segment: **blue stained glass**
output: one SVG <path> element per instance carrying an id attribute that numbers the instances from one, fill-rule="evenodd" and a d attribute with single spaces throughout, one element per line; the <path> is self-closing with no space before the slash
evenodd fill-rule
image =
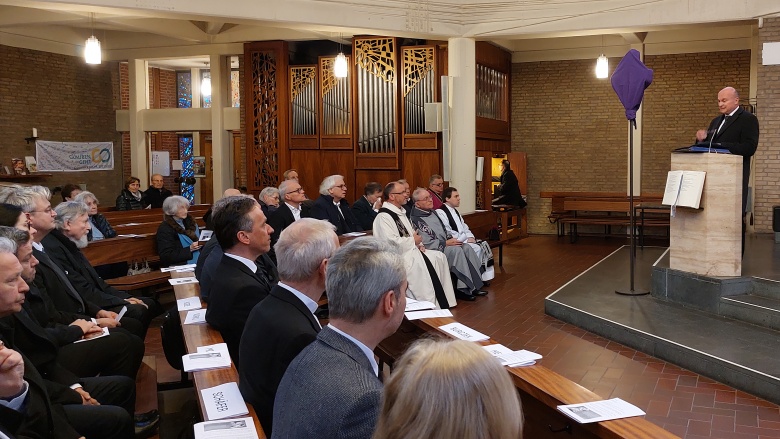
<path id="1" fill-rule="evenodd" d="M 190 135 L 179 135 L 179 147 L 180 157 L 182 160 L 182 169 L 180 174 L 182 178 L 193 177 L 194 173 L 193 166 L 193 137 Z M 181 195 L 186 198 L 191 202 L 194 200 L 194 185 L 189 185 L 182 181 L 181 186 Z"/>
<path id="2" fill-rule="evenodd" d="M 177 104 L 178 108 L 191 108 L 192 106 L 191 74 L 190 72 L 177 72 Z"/>

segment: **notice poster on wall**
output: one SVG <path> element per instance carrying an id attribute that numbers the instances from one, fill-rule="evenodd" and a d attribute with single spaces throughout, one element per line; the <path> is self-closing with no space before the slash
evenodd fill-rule
<path id="1" fill-rule="evenodd" d="M 170 156 L 168 151 L 151 151 L 151 174 L 159 174 L 165 177 L 170 176 Z"/>

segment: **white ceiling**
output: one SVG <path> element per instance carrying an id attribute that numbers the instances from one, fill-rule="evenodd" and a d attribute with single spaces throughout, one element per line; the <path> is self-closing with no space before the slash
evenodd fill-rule
<path id="1" fill-rule="evenodd" d="M 427 0 L 95 0 L 52 0 L 46 1 L 0 0 L 0 44 L 81 56 L 84 42 L 92 33 L 101 41 L 104 58 L 110 60 L 149 59 L 152 64 L 172 68 L 203 67 L 211 54 L 229 55 L 243 53 L 243 42 L 267 40 L 331 40 L 346 43 L 352 35 L 373 34 L 444 40 L 451 37 L 467 36 L 494 42 L 513 52 L 516 60 L 543 59 L 551 53 L 591 56 L 592 52 L 650 41 L 669 43 L 670 39 L 692 42 L 728 34 L 731 40 L 749 38 L 757 18 L 777 14 L 780 10 L 780 1 L 690 0 L 515 0 L 511 2 L 480 0 L 439 0 L 434 3 Z"/>

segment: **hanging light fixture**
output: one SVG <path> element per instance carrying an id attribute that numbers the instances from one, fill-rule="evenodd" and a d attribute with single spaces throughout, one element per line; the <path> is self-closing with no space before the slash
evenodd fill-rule
<path id="1" fill-rule="evenodd" d="M 207 97 L 211 96 L 211 82 L 210 77 L 206 77 L 208 78 L 203 78 L 201 82 L 201 94 L 203 97 Z"/>
<path id="2" fill-rule="evenodd" d="M 101 47 L 99 40 L 94 36 L 94 13 L 91 17 L 92 27 L 92 35 L 86 41 L 85 45 L 84 54 L 85 60 L 87 64 L 101 64 L 102 60 Z"/>
<path id="3" fill-rule="evenodd" d="M 335 59 L 333 68 L 334 72 L 334 76 L 337 78 L 344 78 L 348 76 L 348 63 L 346 57 L 343 53 L 341 49 L 341 34 L 339 40 L 339 53 Z"/>
<path id="4" fill-rule="evenodd" d="M 604 79 L 608 77 L 609 67 L 608 62 L 608 58 L 602 53 L 598 58 L 595 70 L 597 79 Z"/>

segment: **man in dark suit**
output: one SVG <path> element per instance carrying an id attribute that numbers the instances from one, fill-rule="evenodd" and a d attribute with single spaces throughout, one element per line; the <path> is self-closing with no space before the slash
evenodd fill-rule
<path id="1" fill-rule="evenodd" d="M 382 204 L 381 196 L 383 187 L 378 182 L 368 182 L 364 188 L 364 195 L 353 203 L 352 209 L 355 216 L 363 230 L 371 230 L 373 226 L 373 222 Z"/>
<path id="2" fill-rule="evenodd" d="M 164 187 L 164 180 L 162 175 L 158 174 L 151 175 L 151 185 L 147 190 L 143 192 L 143 198 L 147 204 L 154 208 L 161 208 L 165 199 L 172 196 L 172 192 Z"/>
<path id="3" fill-rule="evenodd" d="M 336 232 L 338 236 L 346 233 L 363 231 L 351 210 L 348 203 L 345 198 L 347 193 L 347 188 L 342 175 L 332 175 L 325 178 L 320 185 L 320 196 L 313 204 L 307 215 L 316 219 L 325 220 L 336 226 Z"/>
<path id="4" fill-rule="evenodd" d="M 275 261 L 275 256 L 274 247 L 282 231 L 290 225 L 301 218 L 301 205 L 306 199 L 305 192 L 296 179 L 284 180 L 278 188 L 281 201 L 278 209 L 269 215 L 268 220 L 268 224 L 275 230 L 271 235 L 271 248 L 270 255 Z"/>
<path id="5" fill-rule="evenodd" d="M 240 342 L 240 356 L 241 360 L 239 387 L 245 400 L 253 405 L 266 435 L 270 436 L 272 429 L 273 405 L 277 388 L 289 364 L 301 350 L 314 340 L 321 328 L 314 314 L 325 288 L 326 263 L 340 246 L 332 224 L 305 217 L 291 225 L 284 231 L 276 244 L 280 281 L 271 291 L 268 297 L 256 305 L 249 316 Z"/>
<path id="6" fill-rule="evenodd" d="M 744 243 L 746 226 L 744 216 L 747 210 L 747 202 L 751 160 L 757 149 L 759 137 L 759 124 L 756 116 L 739 107 L 740 96 L 737 90 L 732 87 L 724 87 L 718 94 L 718 106 L 721 114 L 712 120 L 707 130 L 698 130 L 695 136 L 698 142 L 715 145 L 719 143 L 718 147 L 727 149 L 733 154 L 743 156 L 742 195 L 742 211 L 743 215 L 742 230 L 742 246 L 744 254 Z"/>
<path id="7" fill-rule="evenodd" d="M 266 219 L 259 205 L 254 199 L 243 196 L 222 198 L 215 205 L 213 219 L 216 235 L 220 246 L 224 252 L 216 269 L 220 280 L 220 289 L 211 291 L 206 315 L 206 319 L 209 324 L 220 331 L 235 364 L 239 367 L 239 344 L 246 320 L 254 306 L 265 298 L 275 283 L 272 275 L 267 268 L 257 265 L 256 260 L 270 250 L 270 235 L 274 230 L 266 223 Z"/>
<path id="8" fill-rule="evenodd" d="M 379 372 L 373 351 L 382 340 L 395 332 L 403 319 L 406 302 L 406 271 L 397 245 L 370 237 L 352 240 L 327 261 L 326 280 L 330 312 L 330 323 L 317 336 L 290 364 L 279 385 L 274 405 L 272 438 L 277 439 L 313 437 L 342 438 L 371 438 L 379 415 L 382 385 L 378 377 Z"/>

